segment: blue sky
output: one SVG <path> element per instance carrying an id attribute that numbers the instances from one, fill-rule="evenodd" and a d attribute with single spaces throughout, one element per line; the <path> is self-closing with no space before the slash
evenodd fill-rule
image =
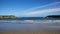
<path id="1" fill-rule="evenodd" d="M 60 0 L 0 0 L 0 15 L 15 15 L 19 17 L 41 17 L 42 16 L 43 17 L 49 15 L 60 15 Z"/>

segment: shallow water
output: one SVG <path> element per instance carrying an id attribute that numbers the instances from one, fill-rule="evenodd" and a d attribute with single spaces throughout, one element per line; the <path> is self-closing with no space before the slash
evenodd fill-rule
<path id="1" fill-rule="evenodd" d="M 0 30 L 7 30 L 11 29 L 20 30 L 42 30 L 46 29 L 51 30 L 60 30 L 60 20 L 0 20 Z"/>

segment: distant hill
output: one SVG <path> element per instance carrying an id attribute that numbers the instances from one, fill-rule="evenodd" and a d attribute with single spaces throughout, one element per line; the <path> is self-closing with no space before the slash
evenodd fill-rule
<path id="1" fill-rule="evenodd" d="M 60 15 L 49 15 L 47 16 L 45 17 L 47 18 L 60 18 Z"/>

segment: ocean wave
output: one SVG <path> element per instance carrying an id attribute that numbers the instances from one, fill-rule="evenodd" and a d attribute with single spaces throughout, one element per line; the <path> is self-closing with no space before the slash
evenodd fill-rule
<path id="1" fill-rule="evenodd" d="M 0 20 L 0 23 L 4 23 L 2 22 L 7 23 L 60 23 L 60 20 Z"/>

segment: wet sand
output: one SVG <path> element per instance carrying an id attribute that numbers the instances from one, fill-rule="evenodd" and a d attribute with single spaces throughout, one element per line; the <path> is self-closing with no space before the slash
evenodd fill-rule
<path id="1" fill-rule="evenodd" d="M 30 30 L 0 30 L 0 34 L 60 34 L 60 30 L 38 30 L 34 31 Z"/>

